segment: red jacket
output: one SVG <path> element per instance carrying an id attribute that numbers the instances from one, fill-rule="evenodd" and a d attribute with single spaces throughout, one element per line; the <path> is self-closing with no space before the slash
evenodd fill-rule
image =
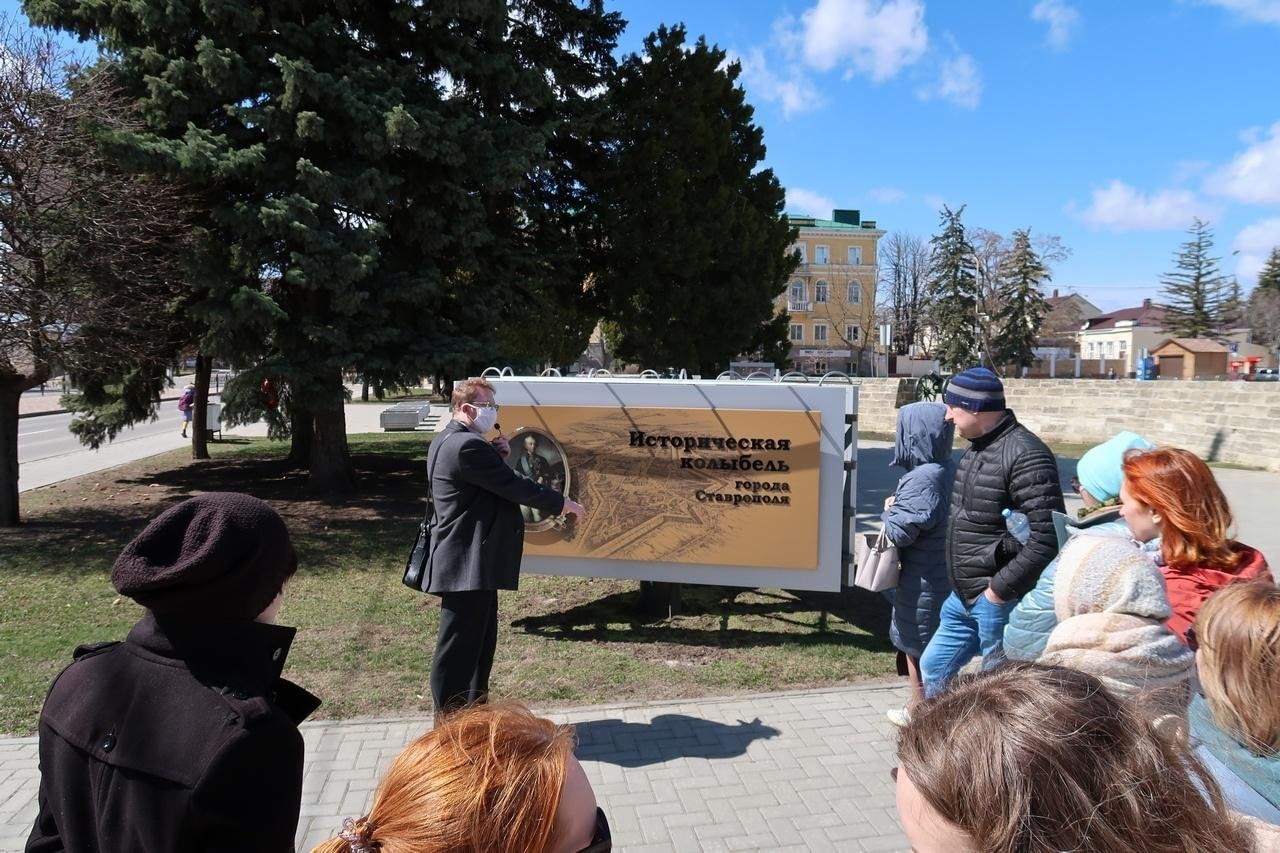
<path id="1" fill-rule="evenodd" d="M 1244 556 L 1234 572 L 1224 570 L 1198 567 L 1186 568 L 1175 568 L 1161 564 L 1160 569 L 1165 579 L 1168 596 L 1174 615 L 1165 623 L 1179 638 L 1183 638 L 1188 627 L 1192 625 L 1201 606 L 1210 595 L 1231 583 L 1262 578 L 1273 581 L 1266 559 L 1259 550 L 1235 541 L 1231 548 Z"/>

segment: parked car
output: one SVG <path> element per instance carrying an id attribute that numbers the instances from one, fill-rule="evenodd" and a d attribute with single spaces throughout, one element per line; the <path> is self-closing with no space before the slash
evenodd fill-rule
<path id="1" fill-rule="evenodd" d="M 1255 371 L 1253 380 L 1257 382 L 1280 382 L 1280 371 L 1274 368 L 1260 368 Z"/>

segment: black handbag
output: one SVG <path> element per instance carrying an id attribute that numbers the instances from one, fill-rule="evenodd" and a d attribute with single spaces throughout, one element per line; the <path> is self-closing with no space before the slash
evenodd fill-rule
<path id="1" fill-rule="evenodd" d="M 434 504 L 432 493 L 433 466 L 428 469 L 428 488 L 427 505 L 423 519 L 419 525 L 415 540 L 405 566 L 402 583 L 415 591 L 424 592 L 423 581 L 431 547 L 430 525 L 434 514 Z"/>

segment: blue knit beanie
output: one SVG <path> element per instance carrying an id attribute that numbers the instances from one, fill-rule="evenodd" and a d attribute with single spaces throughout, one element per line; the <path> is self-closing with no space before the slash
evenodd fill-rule
<path id="1" fill-rule="evenodd" d="M 1077 463 L 1076 475 L 1081 487 L 1088 491 L 1091 496 L 1100 502 L 1118 497 L 1123 476 L 1122 465 L 1125 453 L 1131 449 L 1151 449 L 1153 444 L 1133 432 L 1124 431 L 1087 451 Z"/>
<path id="2" fill-rule="evenodd" d="M 982 412 L 1005 411 L 1006 405 L 1002 382 L 994 372 L 987 368 L 978 366 L 971 368 L 954 375 L 950 380 L 944 393 L 944 401 L 947 405 L 962 408 L 971 412 Z"/>

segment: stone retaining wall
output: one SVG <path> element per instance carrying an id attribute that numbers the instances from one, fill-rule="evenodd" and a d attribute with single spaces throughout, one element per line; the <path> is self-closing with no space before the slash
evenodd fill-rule
<path id="1" fill-rule="evenodd" d="M 1187 448 L 1207 459 L 1280 470 L 1280 383 L 1205 381 L 1165 381 L 1045 379 L 1005 379 L 1007 402 L 1025 425 L 1049 441 L 1089 444 L 1100 442 L 1121 430 L 1132 430 L 1156 443 Z M 859 394 L 859 430 L 892 433 L 897 407 L 911 399 L 912 379 L 861 379 Z"/>

